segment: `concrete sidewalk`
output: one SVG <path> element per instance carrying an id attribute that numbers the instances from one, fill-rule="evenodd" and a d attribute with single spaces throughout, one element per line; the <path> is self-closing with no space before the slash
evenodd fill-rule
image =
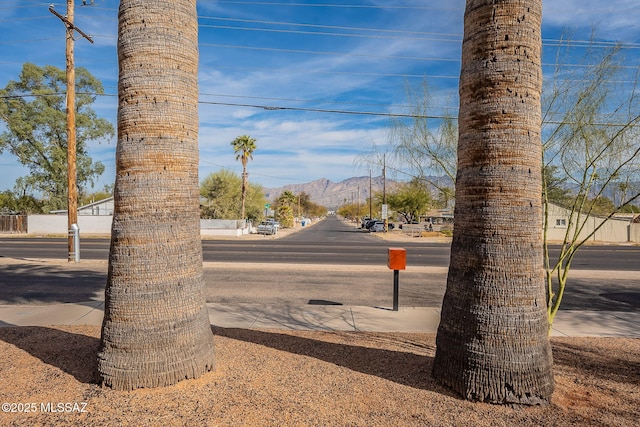
<path id="1" fill-rule="evenodd" d="M 404 332 L 436 333 L 440 317 L 440 307 L 401 307 L 396 313 L 388 307 L 347 306 L 337 305 L 302 305 L 224 304 L 207 304 L 212 325 L 226 328 L 341 331 Z M 83 303 L 42 305 L 0 305 L 0 326 L 98 325 L 102 323 L 104 301 L 88 301 Z M 560 311 L 554 322 L 552 336 L 599 337 L 629 337 L 640 338 L 640 312 L 578 311 Z"/>

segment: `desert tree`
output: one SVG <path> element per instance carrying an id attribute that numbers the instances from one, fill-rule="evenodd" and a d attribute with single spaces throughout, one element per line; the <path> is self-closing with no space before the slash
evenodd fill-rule
<path id="1" fill-rule="evenodd" d="M 452 194 L 456 173 L 458 129 L 456 120 L 449 108 L 442 108 L 438 115 L 432 113 L 438 103 L 429 87 L 428 83 L 425 79 L 417 86 L 405 85 L 405 103 L 400 116 L 395 116 L 391 118 L 388 137 L 388 150 L 390 154 L 390 163 L 402 165 L 402 169 L 413 171 L 412 175 L 419 177 L 436 189 L 438 193 Z"/>
<path id="2" fill-rule="evenodd" d="M 205 200 L 201 208 L 201 217 L 209 219 L 239 219 L 241 208 L 240 204 L 241 196 L 241 177 L 232 171 L 226 169 L 222 169 L 218 171 L 210 174 L 203 179 L 200 185 L 200 194 Z M 256 221 L 260 221 L 264 215 L 264 206 L 267 202 L 262 186 L 256 184 L 248 183 L 246 190 L 246 198 L 245 205 L 246 215 L 249 220 Z"/>
<path id="3" fill-rule="evenodd" d="M 423 179 L 414 178 L 410 182 L 397 185 L 389 191 L 386 196 L 388 208 L 392 211 L 403 217 L 406 223 L 410 223 L 419 220 L 420 215 L 425 214 L 433 205 L 433 201 L 427 183 Z M 378 203 L 382 205 L 383 193 L 376 193 L 375 197 Z"/>
<path id="4" fill-rule="evenodd" d="M 542 173 L 544 261 L 546 276 L 548 314 L 550 327 L 560 307 L 568 283 L 573 259 L 585 242 L 592 239 L 616 213 L 640 211 L 637 205 L 640 198 L 640 146 L 636 143 L 640 137 L 638 122 L 640 109 L 638 91 L 640 73 L 636 67 L 625 65 L 625 52 L 633 46 L 598 41 L 594 32 L 588 41 L 582 42 L 565 35 L 547 47 L 550 57 L 555 53 L 555 65 L 545 76 L 542 98 L 542 130 L 543 160 Z M 455 181 L 457 136 L 453 133 L 457 122 L 442 121 L 443 127 L 439 128 L 435 125 L 440 118 L 428 114 L 436 105 L 425 81 L 420 87 L 407 87 L 407 113 L 412 119 L 395 118 L 390 133 L 390 147 L 373 147 L 379 152 L 384 148 L 394 154 L 389 157 L 406 174 L 413 170 L 419 177 L 434 173 Z M 548 213 L 554 209 L 553 204 L 567 211 L 565 231 L 558 256 L 551 257 L 548 249 L 549 230 L 555 226 Z M 446 207 L 455 195 L 446 187 L 439 186 L 439 200 L 441 207 Z"/>
<path id="5" fill-rule="evenodd" d="M 578 250 L 598 232 L 616 213 L 625 211 L 640 199 L 640 134 L 639 127 L 640 121 L 639 70 L 624 66 L 624 46 L 598 43 L 593 36 L 580 57 L 574 54 L 575 47 L 571 40 L 561 41 L 557 44 L 556 65 L 544 93 L 543 200 L 545 214 L 543 223 L 548 315 L 551 325 L 560 307 L 567 285 L 572 262 Z M 566 211 L 566 223 L 558 257 L 551 258 L 548 248 L 551 204 L 557 204 Z M 559 64 L 566 61 L 568 56 L 575 66 L 568 69 Z"/>
<path id="6" fill-rule="evenodd" d="M 20 193 L 29 188 L 29 195 L 42 197 L 46 209 L 64 209 L 67 205 L 67 143 L 65 91 L 66 79 L 65 71 L 49 65 L 41 67 L 31 63 L 24 63 L 18 80 L 10 80 L 5 88 L 0 90 L 0 122 L 4 122 L 6 130 L 0 134 L 0 153 L 6 150 L 16 157 L 19 163 L 28 168 L 29 175 L 21 178 L 16 184 L 15 192 Z M 88 143 L 94 141 L 101 141 L 112 137 L 114 133 L 113 125 L 106 119 L 98 117 L 92 106 L 98 96 L 104 92 L 101 82 L 89 73 L 87 69 L 80 67 L 76 69 L 76 86 L 78 90 L 75 106 L 76 114 L 76 147 L 77 183 L 80 196 L 90 187 L 104 171 L 104 165 L 100 162 L 94 162 L 88 154 Z"/>

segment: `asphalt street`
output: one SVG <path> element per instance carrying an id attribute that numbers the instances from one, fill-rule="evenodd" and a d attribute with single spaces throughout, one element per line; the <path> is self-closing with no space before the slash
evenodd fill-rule
<path id="1" fill-rule="evenodd" d="M 387 264 L 387 247 L 399 245 L 407 249 L 407 265 L 419 267 L 447 267 L 449 262 L 450 244 L 420 239 L 398 242 L 385 241 L 331 216 L 317 224 L 281 238 L 245 239 L 241 237 L 236 239 L 202 240 L 204 262 L 223 262 L 327 264 L 380 266 Z M 640 245 L 597 245 L 589 244 L 580 248 L 572 264 L 573 269 L 587 270 L 640 271 Z M 1 237 L 0 242 L 0 257 L 67 260 L 67 240 L 63 238 Z M 81 238 L 81 260 L 108 260 L 109 238 Z M 558 247 L 552 245 L 550 250 L 552 258 L 558 254 Z"/>
<path id="2" fill-rule="evenodd" d="M 404 246 L 409 254 L 406 270 L 400 272 L 400 307 L 440 307 L 446 284 L 446 266 L 448 262 L 448 245 L 439 243 L 388 242 L 360 231 L 334 217 L 281 239 L 233 240 L 203 241 L 205 257 L 204 271 L 207 303 L 237 303 L 343 305 L 364 306 L 388 306 L 392 303 L 393 272 L 386 267 L 387 247 Z M 66 255 L 51 258 L 46 256 L 47 251 L 56 249 L 61 243 L 48 239 L 11 239 L 0 239 L 0 304 L 47 304 L 102 300 L 106 280 L 108 240 L 98 239 L 95 259 L 87 259 L 78 264 L 66 264 Z M 574 264 L 562 306 L 564 310 L 597 310 L 640 311 L 640 274 L 637 261 L 640 252 L 637 247 L 602 247 L 592 254 L 597 266 L 603 263 L 596 255 L 606 253 L 629 266 L 619 271 L 611 268 L 595 269 L 591 263 L 584 269 Z M 66 249 L 66 241 L 62 241 L 63 254 Z M 33 261 L 47 258 L 48 262 Z"/>

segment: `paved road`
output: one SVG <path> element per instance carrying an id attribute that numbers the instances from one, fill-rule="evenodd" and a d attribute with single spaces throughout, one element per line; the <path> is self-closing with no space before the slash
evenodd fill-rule
<path id="1" fill-rule="evenodd" d="M 401 246 L 407 248 L 407 264 L 411 266 L 448 267 L 450 244 L 423 241 L 395 243 L 380 240 L 345 223 L 334 217 L 329 218 L 311 227 L 279 239 L 248 240 L 240 238 L 236 240 L 203 240 L 203 257 L 205 262 L 247 262 L 270 263 L 336 264 L 355 265 L 386 265 L 387 248 L 391 246 Z M 589 270 L 632 271 L 640 270 L 640 246 L 587 245 L 580 248 L 572 265 L 572 269 Z M 66 239 L 13 238 L 0 238 L 0 256 L 23 258 L 66 259 Z M 81 260 L 108 260 L 109 240 L 82 238 L 81 243 Z M 552 256 L 558 253 L 557 247 L 551 247 Z"/>
<path id="2" fill-rule="evenodd" d="M 204 241 L 206 295 L 207 301 L 214 303 L 331 304 L 390 307 L 392 303 L 392 272 L 386 268 L 386 247 L 397 245 L 358 231 L 336 219 L 331 218 L 305 230 L 277 240 Z M 0 303 L 35 303 L 80 302 L 102 298 L 106 277 L 108 242 L 105 238 L 85 242 L 83 259 L 92 258 L 99 261 L 88 261 L 78 264 L 21 262 L 15 258 L 57 258 L 65 261 L 65 255 L 55 257 L 47 256 L 47 251 L 66 250 L 66 241 L 52 242 L 48 239 L 12 239 L 0 239 Z M 635 247 L 588 247 L 584 251 L 591 255 L 584 258 L 582 270 L 574 264 L 563 306 L 564 310 L 597 310 L 640 311 L 640 275 L 637 261 L 640 250 Z M 400 306 L 440 307 L 446 284 L 446 266 L 448 262 L 448 245 L 423 243 L 403 242 L 409 253 L 408 269 L 400 273 Z M 615 271 L 615 263 L 622 263 L 627 271 Z M 594 271 L 597 267 L 607 267 L 605 271 Z"/>
<path id="3" fill-rule="evenodd" d="M 262 239 L 212 240 L 202 240 L 204 262 L 240 262 L 325 264 L 370 265 L 386 265 L 387 257 L 387 248 L 398 244 L 383 241 L 334 217 L 330 217 L 326 220 L 288 236 L 277 239 L 266 238 Z M 67 239 L 13 238 L 0 238 L 0 256 L 65 260 L 67 256 Z M 408 264 L 419 266 L 434 266 L 447 267 L 449 260 L 449 243 L 410 242 L 401 244 L 408 249 Z M 109 239 L 81 238 L 81 260 L 108 260 Z"/>
<path id="4" fill-rule="evenodd" d="M 307 304 L 340 304 L 348 306 L 390 307 L 392 303 L 392 273 L 384 267 L 322 265 L 304 266 L 289 264 L 249 264 L 205 263 L 204 274 L 206 286 L 206 300 L 213 303 L 246 303 L 302 305 Z M 29 262 L 0 257 L 0 304 L 41 304 L 83 302 L 93 300 L 103 300 L 107 266 L 106 261 L 96 261 L 77 264 Z M 563 310 L 640 311 L 640 280 L 635 273 L 598 272 L 577 270 L 571 272 L 568 288 L 563 301 Z M 400 307 L 440 307 L 446 284 L 446 268 L 410 268 L 400 273 Z"/>

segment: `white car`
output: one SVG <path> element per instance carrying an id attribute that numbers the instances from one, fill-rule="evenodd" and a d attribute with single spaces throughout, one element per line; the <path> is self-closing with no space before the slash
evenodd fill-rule
<path id="1" fill-rule="evenodd" d="M 385 224 L 384 221 L 377 221 L 368 229 L 372 232 L 384 232 L 385 228 Z"/>

